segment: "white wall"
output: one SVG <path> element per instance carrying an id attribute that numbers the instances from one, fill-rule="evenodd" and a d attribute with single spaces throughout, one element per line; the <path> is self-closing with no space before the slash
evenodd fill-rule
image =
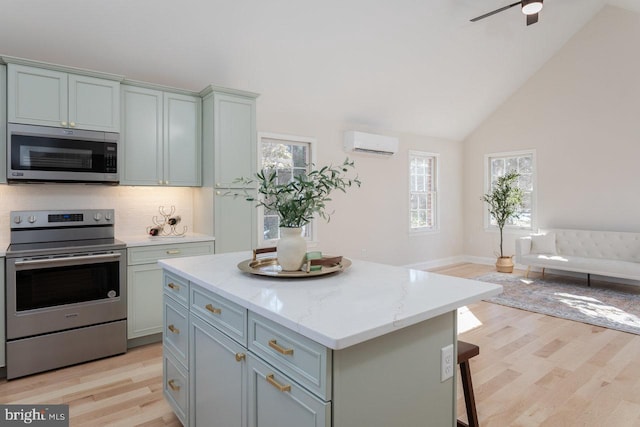
<path id="1" fill-rule="evenodd" d="M 536 74 L 464 141 L 464 226 L 465 236 L 464 253 L 471 256 L 492 257 L 498 246 L 498 233 L 483 231 L 483 205 L 480 198 L 483 193 L 483 156 L 487 153 L 528 149 L 535 149 L 537 153 L 537 214 L 539 228 L 568 228 L 640 232 L 640 48 L 640 14 L 613 7 L 606 7 L 580 31 Z M 514 253 L 515 234 L 505 236 L 505 253 Z"/>
<path id="2" fill-rule="evenodd" d="M 192 231 L 193 196 L 192 188 L 107 186 L 91 185 L 72 185 L 66 184 L 52 185 L 32 184 L 4 185 L 0 186 L 0 249 L 4 251 L 9 243 L 10 223 L 9 212 L 17 210 L 56 210 L 93 208 L 100 209 L 115 209 L 115 231 L 117 236 L 145 235 L 147 225 L 153 225 L 152 218 L 159 215 L 158 206 L 164 206 L 167 210 L 173 205 L 182 219 L 181 223 L 187 226 L 189 231 Z"/>
<path id="3" fill-rule="evenodd" d="M 462 253 L 462 143 L 412 135 L 389 133 L 375 127 L 359 125 L 351 122 L 330 122 L 307 116 L 297 117 L 274 111 L 263 111 L 258 98 L 258 131 L 313 137 L 317 139 L 316 165 L 339 164 L 348 156 L 355 161 L 356 170 L 363 184 L 360 188 L 347 189 L 347 194 L 333 193 L 330 210 L 335 211 L 329 223 L 318 221 L 318 248 L 326 253 L 340 254 L 345 256 L 396 265 L 423 264 L 456 256 Z M 440 232 L 414 235 L 409 234 L 408 167 L 408 150 L 419 150 L 440 154 Z M 400 151 L 392 157 L 344 152 L 342 142 L 343 132 L 347 130 L 358 130 L 400 137 Z"/>

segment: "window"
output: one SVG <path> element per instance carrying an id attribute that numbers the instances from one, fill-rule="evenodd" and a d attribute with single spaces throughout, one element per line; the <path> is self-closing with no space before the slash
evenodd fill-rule
<path id="1" fill-rule="evenodd" d="M 438 183 L 437 174 L 438 154 L 411 151 L 409 154 L 410 172 L 410 231 L 432 231 L 437 229 L 437 187 Z"/>
<path id="2" fill-rule="evenodd" d="M 260 142 L 259 149 L 260 169 L 275 170 L 279 184 L 291 181 L 294 176 L 310 171 L 313 161 L 313 147 L 314 139 L 294 136 L 260 133 L 259 138 Z M 279 219 L 276 211 L 266 211 L 262 207 L 258 212 L 258 219 L 259 229 L 263 230 L 259 234 L 259 244 L 279 239 Z M 314 232 L 313 221 L 304 227 L 303 236 L 309 240 L 314 240 Z"/>
<path id="3" fill-rule="evenodd" d="M 519 218 L 509 220 L 504 228 L 519 228 L 532 229 L 535 221 L 534 214 L 535 156 L 535 151 L 528 151 L 505 153 L 496 153 L 485 156 L 486 160 L 485 164 L 486 170 L 485 193 L 490 191 L 490 189 L 496 182 L 497 178 L 509 172 L 514 171 L 520 174 L 518 184 L 523 193 L 523 206 L 519 212 Z M 488 227 L 495 227 L 496 223 L 494 218 L 490 216 L 485 205 L 485 225 Z"/>

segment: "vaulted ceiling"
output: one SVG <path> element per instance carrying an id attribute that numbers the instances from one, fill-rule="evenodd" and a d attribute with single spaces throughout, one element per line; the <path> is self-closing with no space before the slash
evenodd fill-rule
<path id="1" fill-rule="evenodd" d="M 261 93 L 258 108 L 327 120 L 339 120 L 385 131 L 406 132 L 461 141 L 556 52 L 608 2 L 604 0 L 546 0 L 538 24 L 527 26 L 518 6 L 473 24 L 469 19 L 510 3 L 504 0 L 326 0 L 319 2 L 292 0 L 102 0 L 4 0 L 0 17 L 0 54 L 9 55 L 126 75 L 129 79 L 153 82 L 198 91 L 209 83 Z M 639 0 L 611 0 L 607 3 L 640 12 Z"/>

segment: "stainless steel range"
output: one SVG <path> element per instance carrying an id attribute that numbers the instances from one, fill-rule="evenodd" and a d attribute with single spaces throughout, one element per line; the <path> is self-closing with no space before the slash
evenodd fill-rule
<path id="1" fill-rule="evenodd" d="M 7 375 L 9 379 L 125 352 L 127 347 L 126 258 L 125 244 L 114 238 L 114 209 L 95 210 L 11 211 L 11 243 L 6 254 L 6 330 L 7 334 L 6 355 Z"/>

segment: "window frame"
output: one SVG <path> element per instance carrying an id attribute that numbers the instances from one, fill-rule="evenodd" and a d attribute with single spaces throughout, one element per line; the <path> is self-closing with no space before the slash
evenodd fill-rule
<path id="1" fill-rule="evenodd" d="M 504 231 L 537 231 L 537 162 L 535 149 L 522 150 L 505 152 L 495 152 L 484 155 L 484 195 L 490 191 L 491 180 L 492 176 L 491 160 L 497 158 L 522 157 L 530 155 L 532 160 L 532 167 L 531 181 L 532 185 L 531 198 L 531 219 L 529 227 L 515 225 L 505 224 Z M 483 219 L 485 231 L 498 231 L 498 226 L 490 223 L 490 215 L 487 207 L 486 202 L 482 201 L 483 211 Z"/>
<path id="2" fill-rule="evenodd" d="M 256 171 L 262 170 L 263 139 L 276 140 L 282 141 L 283 144 L 308 144 L 309 148 L 309 160 L 308 169 L 310 169 L 316 160 L 316 138 L 285 134 L 266 132 L 259 132 L 257 141 Z M 258 206 L 256 218 L 257 224 L 257 241 L 259 247 L 266 246 L 274 246 L 278 239 L 264 239 L 264 206 Z M 317 242 L 317 217 L 311 221 L 311 235 L 304 238 L 309 243 Z"/>
<path id="3" fill-rule="evenodd" d="M 439 232 L 440 228 L 440 204 L 439 200 L 440 176 L 440 154 L 438 153 L 415 150 L 409 150 L 408 155 L 408 199 L 407 203 L 408 209 L 408 228 L 411 235 L 431 233 Z M 414 157 L 433 158 L 433 167 L 434 171 L 432 175 L 433 190 L 430 190 L 433 195 L 432 202 L 435 206 L 432 210 L 432 226 L 416 227 L 412 227 L 411 216 L 412 179 L 411 162 Z"/>

